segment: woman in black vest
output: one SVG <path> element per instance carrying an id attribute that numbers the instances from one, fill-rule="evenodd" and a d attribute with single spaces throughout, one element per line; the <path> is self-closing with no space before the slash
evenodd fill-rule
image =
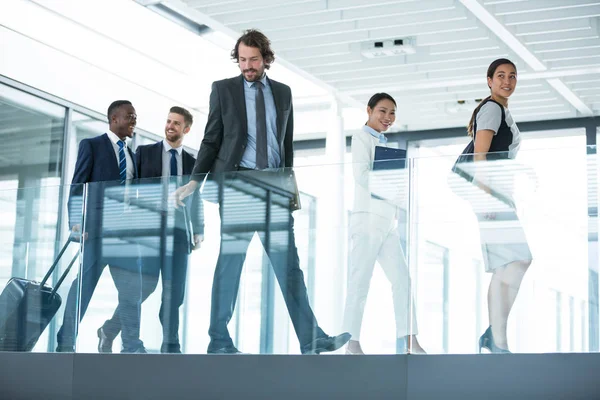
<path id="1" fill-rule="evenodd" d="M 468 126 L 468 134 L 474 138 L 463 153 L 455 167 L 454 171 L 472 182 L 491 195 L 509 205 L 513 211 L 502 213 L 502 217 L 512 221 L 509 227 L 498 227 L 489 221 L 496 219 L 497 215 L 489 212 L 481 214 L 476 213 L 478 218 L 482 250 L 486 271 L 493 273 L 488 292 L 488 311 L 490 325 L 479 340 L 479 351 L 485 348 L 494 353 L 509 353 L 507 338 L 507 321 L 523 278 L 532 261 L 532 256 L 523 230 L 517 216 L 511 194 L 504 195 L 496 190 L 492 180 L 486 177 L 481 168 L 476 167 L 477 162 L 492 162 L 499 159 L 514 159 L 519 149 L 521 138 L 519 130 L 508 109 L 508 100 L 514 91 L 517 83 L 517 75 L 516 66 L 509 59 L 498 59 L 491 63 L 487 72 L 487 82 L 492 94 L 482 101 L 474 111 Z M 461 169 L 459 163 L 473 161 L 471 170 L 477 171 L 472 175 L 464 173 L 467 168 Z"/>

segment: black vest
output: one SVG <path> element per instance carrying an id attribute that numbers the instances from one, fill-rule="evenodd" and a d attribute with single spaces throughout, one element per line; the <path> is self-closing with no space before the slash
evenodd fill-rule
<path id="1" fill-rule="evenodd" d="M 497 132 L 493 137 L 488 151 L 486 154 L 486 159 L 490 160 L 507 159 L 510 145 L 513 143 L 513 134 L 510 128 L 506 122 L 506 117 L 504 107 L 499 103 L 491 99 L 488 99 L 483 102 L 482 107 L 485 103 L 490 102 L 497 104 L 501 111 L 501 122 Z M 473 154 L 475 150 L 474 147 L 477 129 L 477 115 L 481 108 L 481 106 L 474 116 L 473 131 L 473 139 L 466 147 L 456 161 L 452 169 L 452 171 L 460 175 L 471 182 L 473 177 L 467 175 L 463 170 L 458 167 L 458 164 L 466 162 L 472 162 L 474 158 Z"/>

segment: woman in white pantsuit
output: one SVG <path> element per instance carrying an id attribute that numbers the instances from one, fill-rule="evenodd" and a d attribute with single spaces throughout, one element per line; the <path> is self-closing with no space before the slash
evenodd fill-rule
<path id="1" fill-rule="evenodd" d="M 369 188 L 369 177 L 373 164 L 376 145 L 386 147 L 387 141 L 383 133 L 389 129 L 395 120 L 396 104 L 394 99 L 386 93 L 377 93 L 369 100 L 367 109 L 368 121 L 360 132 L 355 133 L 352 138 L 353 173 L 355 182 L 354 207 L 350 219 L 351 251 L 349 263 L 348 285 L 343 326 L 353 336 L 346 347 L 346 354 L 364 354 L 359 341 L 363 315 L 372 275 L 376 261 L 380 264 L 392 286 L 393 302 L 395 314 L 397 341 L 397 352 L 425 353 L 416 339 L 417 330 L 414 309 L 412 313 L 412 321 L 409 325 L 410 279 L 405 257 L 398 232 L 397 207 L 391 203 L 373 196 Z"/>

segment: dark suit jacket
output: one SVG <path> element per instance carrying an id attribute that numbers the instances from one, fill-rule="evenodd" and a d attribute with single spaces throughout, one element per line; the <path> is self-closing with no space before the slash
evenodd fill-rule
<path id="1" fill-rule="evenodd" d="M 213 82 L 209 105 L 210 109 L 204 135 L 193 171 L 192 179 L 199 181 L 203 180 L 205 175 L 210 172 L 218 174 L 233 171 L 237 171 L 247 145 L 248 135 L 243 75 L 215 82 Z M 289 203 L 292 210 L 300 209 L 300 203 L 297 186 L 294 174 L 290 170 L 293 165 L 293 111 L 291 89 L 285 84 L 267 78 L 270 84 L 276 109 L 276 122 L 280 156 L 281 160 L 279 167 L 289 169 L 281 172 L 277 177 L 272 174 L 267 178 L 269 186 L 284 187 L 293 197 Z"/>
<path id="2" fill-rule="evenodd" d="M 203 175 L 209 172 L 218 173 L 238 170 L 241 159 L 246 148 L 248 138 L 246 108 L 244 90 L 244 80 L 242 75 L 237 77 L 214 82 L 210 97 L 208 121 L 193 172 L 195 180 L 203 180 Z M 281 158 L 281 167 L 293 167 L 293 113 L 291 89 L 286 85 L 270 79 L 269 80 L 276 108 L 276 116 L 277 134 Z"/>
<path id="3" fill-rule="evenodd" d="M 96 137 L 82 140 L 79 145 L 79 149 L 68 202 L 69 218 L 69 228 L 81 223 L 83 183 L 92 183 L 88 188 L 86 200 L 87 204 L 85 219 L 86 229 L 91 238 L 100 234 L 102 224 L 104 188 L 120 184 L 120 173 L 113 145 L 106 133 Z M 137 178 L 137 169 L 135 165 L 135 156 L 128 146 L 127 149 L 134 164 L 134 179 Z"/>
<path id="4" fill-rule="evenodd" d="M 147 178 L 157 178 L 162 177 L 162 169 L 163 141 L 152 144 L 139 146 L 136 150 L 136 157 L 137 175 L 140 179 Z M 204 228 L 202 203 L 198 191 L 193 194 L 191 203 L 188 207 L 191 217 L 194 234 L 203 234 Z M 183 171 L 184 179 L 188 179 L 194 167 L 195 157 L 184 150 L 182 151 Z"/>

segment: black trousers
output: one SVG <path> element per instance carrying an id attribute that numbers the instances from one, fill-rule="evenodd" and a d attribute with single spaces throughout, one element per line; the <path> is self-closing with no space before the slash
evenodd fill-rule
<path id="1" fill-rule="evenodd" d="M 267 237 L 267 229 L 258 232 L 263 245 L 268 244 L 266 251 L 274 271 L 298 339 L 301 346 L 308 344 L 319 337 L 324 337 L 325 333 L 319 328 L 317 321 L 309 304 L 303 272 L 300 268 L 298 253 L 295 243 L 294 230 L 294 220 L 290 211 L 284 216 L 287 220 L 284 230 L 277 230 L 277 241 L 271 239 L 275 236 L 274 232 Z M 215 271 L 212 290 L 211 316 L 209 332 L 211 340 L 209 350 L 233 345 L 227 326 L 232 317 L 237 297 L 242 269 L 249 243 L 255 231 L 251 230 L 244 233 L 236 233 L 236 240 L 223 240 L 224 232 L 229 222 L 223 220 L 223 214 L 221 209 L 222 218 L 221 222 L 222 226 L 220 252 Z"/>

